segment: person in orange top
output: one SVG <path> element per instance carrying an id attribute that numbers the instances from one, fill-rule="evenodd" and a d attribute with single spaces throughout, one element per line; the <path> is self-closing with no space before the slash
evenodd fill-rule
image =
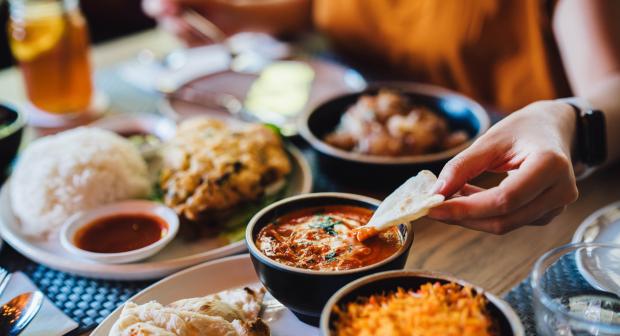
<path id="1" fill-rule="evenodd" d="M 576 155 L 584 137 L 581 118 L 574 112 L 594 108 L 602 110 L 606 121 L 606 140 L 602 132 L 588 131 L 588 141 L 607 141 L 607 162 L 616 161 L 620 156 L 620 14 L 620 0 L 521 0 L 515 1 L 493 0 L 461 1 L 407 0 L 143 0 L 144 9 L 164 26 L 191 44 L 200 40 L 178 15 L 188 6 L 200 12 L 229 34 L 244 30 L 263 31 L 278 35 L 301 31 L 311 25 L 327 37 L 334 49 L 352 60 L 372 64 L 387 74 L 397 74 L 411 80 L 436 84 L 456 90 L 508 114 L 469 147 L 446 164 L 439 177 L 436 191 L 447 196 L 458 194 L 430 212 L 432 218 L 475 229 L 501 234 L 523 225 L 542 225 L 547 223 L 578 197 L 575 175 L 581 173 L 581 158 Z M 466 183 L 484 171 L 510 172 L 500 185 L 486 190 Z"/>

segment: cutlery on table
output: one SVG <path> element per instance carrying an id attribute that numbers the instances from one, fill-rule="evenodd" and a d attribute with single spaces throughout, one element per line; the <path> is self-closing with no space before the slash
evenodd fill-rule
<path id="1" fill-rule="evenodd" d="M 229 69 L 234 72 L 253 74 L 259 73 L 265 65 L 266 61 L 264 57 L 254 52 L 249 52 L 241 49 L 235 44 L 230 42 L 225 33 L 216 25 L 204 16 L 192 9 L 187 9 L 181 14 L 181 18 L 193 29 L 202 35 L 206 40 L 210 40 L 225 47 L 230 56 L 230 62 Z"/>
<path id="2" fill-rule="evenodd" d="M 0 267 L 0 297 L 8 285 L 11 275 L 10 277 L 10 273 L 3 268 Z"/>
<path id="3" fill-rule="evenodd" d="M 17 336 L 23 331 L 32 320 L 41 308 L 43 301 L 43 294 L 38 291 L 33 292 L 29 292 L 18 295 L 0 307 L 0 335 Z"/>

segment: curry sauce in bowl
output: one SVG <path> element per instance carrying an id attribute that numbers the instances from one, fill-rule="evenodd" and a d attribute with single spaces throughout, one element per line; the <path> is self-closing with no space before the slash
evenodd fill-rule
<path id="1" fill-rule="evenodd" d="M 246 230 L 246 241 L 255 270 L 263 284 L 274 297 L 292 311 L 303 321 L 317 326 L 321 310 L 331 295 L 348 283 L 363 276 L 381 271 L 403 269 L 413 240 L 413 234 L 408 224 L 402 224 L 362 243 L 356 240 L 352 231 L 357 227 L 366 224 L 380 203 L 378 200 L 359 195 L 342 193 L 315 193 L 291 197 L 275 203 L 262 210 L 253 217 Z"/>
<path id="2" fill-rule="evenodd" d="M 371 265 L 390 257 L 401 248 L 403 243 L 397 227 L 393 228 L 363 242 L 358 241 L 352 231 L 366 224 L 371 218 L 373 211 L 367 208 L 347 205 L 339 206 L 331 205 L 298 210 L 283 216 L 261 229 L 256 240 L 257 247 L 268 257 L 280 263 L 299 268 L 323 271 L 333 271 L 353 269 Z"/>

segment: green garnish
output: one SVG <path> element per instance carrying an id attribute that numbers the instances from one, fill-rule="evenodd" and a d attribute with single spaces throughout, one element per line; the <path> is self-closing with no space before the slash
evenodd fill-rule
<path id="1" fill-rule="evenodd" d="M 164 197 L 164 192 L 159 182 L 157 182 L 153 184 L 153 189 L 152 187 L 151 193 L 148 197 L 149 200 L 163 203 Z"/>
<path id="2" fill-rule="evenodd" d="M 220 225 L 223 231 L 218 235 L 227 243 L 231 243 L 242 240 L 245 235 L 245 229 L 247 224 L 254 214 L 256 213 L 261 209 L 274 202 L 285 197 L 285 187 L 282 190 L 272 195 L 265 196 L 261 199 L 255 202 L 250 202 L 243 205 L 236 209 L 233 215 L 228 218 L 222 223 Z"/>
<path id="3" fill-rule="evenodd" d="M 334 230 L 334 226 L 338 224 L 342 224 L 342 222 L 335 219 L 329 216 L 319 215 L 318 217 L 317 215 L 317 220 L 309 225 L 312 228 L 321 229 L 326 233 L 330 235 L 334 236 L 338 233 Z"/>
<path id="4" fill-rule="evenodd" d="M 335 260 L 337 255 L 336 251 L 332 251 L 325 255 L 325 260 L 329 262 L 333 261 Z"/>

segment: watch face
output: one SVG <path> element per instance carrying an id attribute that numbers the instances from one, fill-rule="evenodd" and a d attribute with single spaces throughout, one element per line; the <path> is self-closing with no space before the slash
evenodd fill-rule
<path id="1" fill-rule="evenodd" d="M 579 139 L 580 145 L 580 152 L 582 161 L 586 164 L 590 166 L 600 165 L 605 161 L 607 154 L 606 138 L 605 117 L 602 111 L 598 110 L 587 110 L 581 115 L 582 139 Z"/>

